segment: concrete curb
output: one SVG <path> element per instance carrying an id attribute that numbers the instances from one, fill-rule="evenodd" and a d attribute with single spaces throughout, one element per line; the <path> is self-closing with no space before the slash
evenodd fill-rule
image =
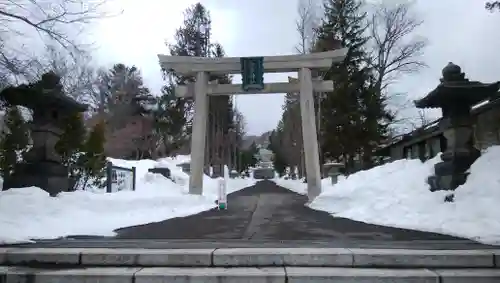
<path id="1" fill-rule="evenodd" d="M 170 267 L 259 267 L 282 266 L 322 267 L 363 267 L 450 268 L 500 268 L 500 250 L 420 250 L 398 249 L 355 249 L 333 248 L 253 248 L 211 249 L 118 249 L 82 248 L 0 248 L 0 265 L 18 266 L 23 265 L 32 266 L 48 264 L 54 264 L 70 266 L 115 266 Z"/>
<path id="2" fill-rule="evenodd" d="M 40 269 L 20 267 L 0 267 L 0 282 L 37 283 L 70 282 L 79 283 L 99 282 L 104 283 L 124 283 L 189 282 L 222 283 L 238 282 L 267 283 L 347 282 L 354 283 L 379 282 L 408 283 L 467 283 L 474 282 L 489 283 L 500 282 L 500 269 L 441 269 L 437 270 L 423 269 L 394 269 L 319 267 L 270 267 L 266 268 L 248 267 L 232 268 L 212 267 L 178 268 L 160 267 L 140 268 L 120 267 L 104 267 L 65 269 Z"/>
<path id="3" fill-rule="evenodd" d="M 426 269 L 397 269 L 353 268 L 328 268 L 294 267 L 285 267 L 286 278 L 288 283 L 319 282 L 388 282 L 401 283 L 405 282 L 420 283 L 469 283 L 473 282 L 490 283 L 499 282 L 500 278 L 500 270 L 496 269 L 442 269 L 438 270 Z"/>

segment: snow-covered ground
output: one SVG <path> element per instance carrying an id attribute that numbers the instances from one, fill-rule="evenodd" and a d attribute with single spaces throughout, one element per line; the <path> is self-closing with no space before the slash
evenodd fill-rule
<path id="1" fill-rule="evenodd" d="M 429 192 L 426 178 L 433 173 L 433 165 L 439 161 L 437 157 L 424 163 L 417 160 L 401 160 L 351 175 L 347 178 L 341 177 L 336 185 L 331 186 L 328 179 L 323 180 L 323 193 L 308 206 L 314 209 L 326 211 L 336 216 L 375 224 L 434 232 L 468 238 L 490 244 L 500 244 L 500 175 L 497 171 L 500 166 L 500 146 L 490 148 L 472 165 L 467 183 L 456 190 L 454 203 L 443 202 L 446 192 Z M 106 193 L 101 189 L 91 188 L 87 190 L 61 194 L 56 197 L 50 197 L 42 190 L 34 187 L 17 189 L 0 192 L 0 243 L 10 243 L 28 241 L 32 239 L 50 239 L 72 235 L 93 235 L 112 236 L 117 228 L 149 223 L 198 213 L 215 207 L 214 201 L 217 197 L 217 181 L 205 176 L 203 196 L 188 195 L 188 176 L 175 165 L 189 161 L 187 155 L 155 161 L 151 160 L 134 161 L 112 160 L 114 164 L 124 167 L 137 167 L 137 191 L 125 191 L 114 193 Z M 306 184 L 295 180 L 274 179 L 277 184 L 299 193 L 306 193 Z M 233 179 L 229 181 L 228 193 L 253 185 L 256 181 L 252 179 Z M 156 166 L 170 167 L 174 182 L 160 175 L 147 173 L 147 169 Z"/>
<path id="2" fill-rule="evenodd" d="M 33 239 L 52 239 L 72 235 L 85 235 L 114 236 L 113 230 L 118 228 L 160 221 L 171 218 L 186 216 L 214 208 L 217 197 L 218 181 L 205 176 L 204 183 L 204 192 L 202 196 L 188 195 L 188 175 L 175 165 L 189 161 L 189 156 L 179 156 L 175 158 L 166 158 L 156 161 L 151 160 L 129 161 L 112 159 L 113 164 L 123 167 L 136 167 L 137 180 L 136 191 L 123 191 L 115 193 L 105 193 L 103 189 L 90 188 L 86 190 L 60 194 L 56 197 L 50 197 L 44 190 L 34 187 L 16 189 L 0 192 L 0 243 L 14 243 L 26 241 Z M 230 179 L 228 185 L 228 193 L 253 185 L 256 181 L 248 179 Z M 155 167 L 169 167 L 175 183 L 161 175 L 148 173 L 148 168 Z"/>
<path id="3" fill-rule="evenodd" d="M 430 192 L 426 181 L 427 177 L 433 173 L 433 165 L 439 161 L 438 157 L 423 163 L 418 160 L 400 160 L 351 175 L 347 178 L 341 177 L 336 185 L 331 185 L 329 179 L 323 179 L 323 192 L 309 206 L 314 209 L 328 212 L 337 217 L 342 217 L 364 222 L 386 226 L 405 228 L 445 234 L 472 239 L 481 242 L 489 244 L 500 244 L 500 175 L 498 171 L 500 167 L 500 145 L 487 149 L 479 159 L 472 165 L 467 183 L 456 189 L 454 202 L 444 202 L 444 197 L 450 192 Z M 301 194 L 306 193 L 306 184 L 295 180 L 278 179 L 274 181 L 279 185 Z"/>

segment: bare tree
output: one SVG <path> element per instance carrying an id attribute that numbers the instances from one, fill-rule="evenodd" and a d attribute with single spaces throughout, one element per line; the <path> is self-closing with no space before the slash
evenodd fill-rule
<path id="1" fill-rule="evenodd" d="M 383 1 L 382 3 L 374 6 L 374 12 L 370 19 L 369 31 L 371 39 L 368 60 L 368 64 L 375 72 L 375 76 L 374 89 L 382 95 L 388 95 L 386 92 L 388 86 L 398 80 L 401 75 L 411 73 L 417 72 L 426 65 L 422 57 L 425 48 L 427 44 L 426 39 L 414 35 L 418 28 L 422 25 L 423 21 L 418 19 L 417 15 L 412 12 L 413 3 L 409 2 L 388 3 Z M 391 123 L 391 127 L 404 132 L 414 130 L 418 123 L 414 117 L 402 117 L 399 113 L 410 108 L 414 108 L 413 103 L 408 100 L 405 93 L 392 93 L 387 99 L 393 105 L 395 119 Z"/>
<path id="2" fill-rule="evenodd" d="M 56 45 L 47 45 L 45 54 L 36 61 L 29 73 L 30 80 L 38 79 L 44 73 L 51 70 L 61 77 L 61 82 L 64 88 L 65 93 L 69 95 L 78 101 L 89 104 L 92 110 L 98 109 L 99 101 L 99 94 L 96 88 L 97 74 L 96 70 L 91 63 L 91 56 L 86 52 L 80 52 L 72 57 L 62 50 L 62 48 Z"/>
<path id="3" fill-rule="evenodd" d="M 392 102 L 391 105 L 391 112 L 395 118 L 390 124 L 390 130 L 398 133 L 398 134 L 405 134 L 419 129 L 433 121 L 434 115 L 427 109 L 420 109 L 416 108 L 413 99 L 409 99 L 407 93 L 395 93 L 391 95 Z"/>
<path id="4" fill-rule="evenodd" d="M 102 0 L 92 1 L 86 0 L 0 0 L 0 22 L 2 22 L 2 33 L 15 33 L 19 35 L 24 35 L 30 28 L 35 31 L 41 36 L 45 36 L 53 40 L 66 49 L 74 51 L 80 51 L 82 46 L 75 40 L 75 36 L 82 32 L 85 25 L 90 23 L 95 20 L 107 16 L 102 9 L 106 1 Z"/>
<path id="5" fill-rule="evenodd" d="M 300 42 L 296 47 L 296 51 L 303 54 L 310 52 L 314 42 L 316 33 L 315 31 L 319 23 L 318 11 L 318 7 L 316 5 L 317 1 L 311 0 L 299 0 L 297 10 L 298 14 L 298 18 L 296 22 L 296 28 L 300 38 Z"/>
<path id="6" fill-rule="evenodd" d="M 296 47 L 296 51 L 302 54 L 310 53 L 314 47 L 314 44 L 316 40 L 316 31 L 320 23 L 319 10 L 320 10 L 317 4 L 320 1 L 310 0 L 299 0 L 297 8 L 298 18 L 296 22 L 296 29 L 299 35 L 299 43 Z M 316 123 L 318 136 L 319 136 L 321 126 L 320 121 L 321 114 L 320 110 L 321 106 L 322 94 L 316 94 L 316 100 L 317 108 L 315 112 L 316 118 Z M 300 144 L 292 141 L 290 149 L 295 152 L 298 152 L 295 149 L 299 146 L 298 156 L 298 160 L 304 159 L 302 155 L 303 150 Z M 321 156 L 321 148 L 320 146 L 319 151 Z M 295 109 L 295 112 L 300 110 Z M 291 121 L 284 121 L 289 123 Z"/>
<path id="7" fill-rule="evenodd" d="M 428 114 L 425 109 L 418 109 L 417 112 L 417 118 L 413 125 L 414 130 L 420 129 L 428 125 L 432 122 Z"/>
<path id="8" fill-rule="evenodd" d="M 54 44 L 71 55 L 70 59 L 88 48 L 90 44 L 86 44 L 80 39 L 84 28 L 96 20 L 113 15 L 104 11 L 104 4 L 109 0 L 0 0 L 0 81 L 7 81 L 11 83 L 16 83 L 20 76 L 23 80 L 29 79 L 30 72 L 34 65 L 38 64 L 36 57 L 36 46 L 40 45 L 31 41 L 27 45 L 25 39 L 36 40 L 38 35 L 40 42 Z"/>
<path id="9" fill-rule="evenodd" d="M 412 2 L 404 2 L 391 5 L 384 3 L 377 6 L 375 12 L 372 16 L 370 22 L 370 35 L 372 39 L 373 46 L 369 64 L 373 67 L 376 73 L 376 86 L 379 92 L 383 92 L 387 86 L 399 78 L 402 73 L 410 73 L 415 72 L 426 65 L 422 59 L 423 51 L 427 43 L 426 39 L 417 37 L 413 34 L 423 22 L 416 17 L 411 11 Z"/>

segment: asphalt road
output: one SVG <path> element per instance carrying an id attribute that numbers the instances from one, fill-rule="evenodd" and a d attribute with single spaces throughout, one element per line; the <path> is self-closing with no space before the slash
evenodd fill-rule
<path id="1" fill-rule="evenodd" d="M 291 192 L 269 181 L 262 181 L 253 186 L 228 195 L 228 209 L 221 211 L 214 209 L 186 217 L 176 218 L 154 223 L 118 229 L 116 238 L 76 236 L 58 240 L 42 241 L 35 244 L 19 245 L 29 247 L 78 247 L 139 248 L 212 248 L 235 247 L 298 247 L 397 248 L 432 249 L 453 249 L 496 248 L 492 246 L 482 245 L 472 241 L 445 235 L 374 225 L 343 218 L 333 217 L 327 213 L 313 210 L 305 206 L 308 197 Z"/>
<path id="2" fill-rule="evenodd" d="M 319 240 L 323 241 L 342 240 L 370 240 L 393 241 L 436 240 L 448 241 L 453 240 L 464 240 L 445 235 L 373 225 L 342 218 L 336 218 L 324 212 L 311 209 L 303 205 L 308 201 L 306 196 L 300 195 L 278 186 L 274 183 L 269 181 L 262 181 L 253 186 L 228 195 L 228 209 L 221 211 L 215 209 L 190 216 L 137 226 L 124 228 L 117 230 L 117 239 L 193 239 L 216 240 L 230 239 L 251 240 Z"/>

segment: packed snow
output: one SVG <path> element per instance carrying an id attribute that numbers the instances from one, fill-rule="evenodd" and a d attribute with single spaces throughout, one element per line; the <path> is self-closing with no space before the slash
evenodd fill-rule
<path id="1" fill-rule="evenodd" d="M 345 177 L 341 176 L 337 184 L 331 186 L 329 178 L 323 180 L 323 193 L 307 206 L 314 209 L 328 212 L 336 216 L 374 224 L 433 232 L 468 238 L 488 244 L 500 244 L 500 175 L 496 172 L 500 166 L 500 145 L 487 149 L 471 168 L 467 183 L 455 190 L 454 202 L 444 202 L 444 198 L 449 192 L 430 192 L 425 179 L 433 173 L 433 165 L 439 162 L 439 156 L 424 163 L 417 160 L 399 160 Z M 107 193 L 102 189 L 90 188 L 86 190 L 60 194 L 56 197 L 51 197 L 44 191 L 35 187 L 15 189 L 0 192 L 0 243 L 15 243 L 40 239 L 51 239 L 73 235 L 114 236 L 114 229 L 165 220 L 171 218 L 190 215 L 214 208 L 218 189 L 218 181 L 204 176 L 204 194 L 200 196 L 188 195 L 188 176 L 177 165 L 190 161 L 188 156 L 179 156 L 175 158 L 136 161 L 110 160 L 116 165 L 129 168 L 136 167 L 137 176 L 136 191 L 123 191 L 115 193 Z M 301 194 L 306 193 L 306 184 L 300 181 L 275 178 L 277 184 Z M 228 193 L 253 185 L 255 179 L 229 179 Z M 173 181 L 158 174 L 148 173 L 148 167 L 169 167 Z"/>
<path id="2" fill-rule="evenodd" d="M 487 244 L 500 244 L 500 175 L 497 170 L 500 166 L 500 146 L 495 146 L 487 149 L 483 154 L 470 168 L 470 174 L 466 183 L 455 190 L 454 202 L 444 202 L 445 196 L 451 193 L 446 191 L 430 192 L 426 180 L 433 172 L 433 165 L 440 161 L 438 156 L 424 163 L 417 160 L 399 160 L 345 177 L 341 176 L 337 184 L 332 185 L 329 179 L 322 180 L 323 192 L 308 206 L 314 209 L 328 212 L 337 217 L 341 217 L 373 224 L 432 232 L 467 238 Z M 306 194 L 306 184 L 297 180 L 278 179 L 274 181 L 279 185 L 301 194 Z"/>
<path id="3" fill-rule="evenodd" d="M 61 193 L 56 197 L 51 197 L 44 191 L 35 187 L 13 189 L 0 192 L 0 243 L 11 243 L 28 242 L 34 239 L 51 239 L 74 235 L 101 236 L 115 236 L 114 230 L 119 228 L 150 223 L 177 217 L 192 215 L 216 207 L 215 201 L 218 195 L 218 180 L 204 176 L 204 191 L 202 196 L 188 195 L 188 175 L 176 165 L 190 161 L 188 156 L 179 156 L 174 158 L 165 158 L 157 161 L 151 160 L 130 161 L 111 159 L 114 165 L 129 168 L 136 166 L 136 191 L 122 191 L 114 193 L 107 193 L 102 189 L 89 187 L 84 191 Z M 235 178 L 228 181 L 227 194 L 255 184 L 254 180 L 249 178 L 245 179 Z M 150 174 L 147 168 L 166 167 L 170 169 L 173 181 L 158 174 Z"/>

